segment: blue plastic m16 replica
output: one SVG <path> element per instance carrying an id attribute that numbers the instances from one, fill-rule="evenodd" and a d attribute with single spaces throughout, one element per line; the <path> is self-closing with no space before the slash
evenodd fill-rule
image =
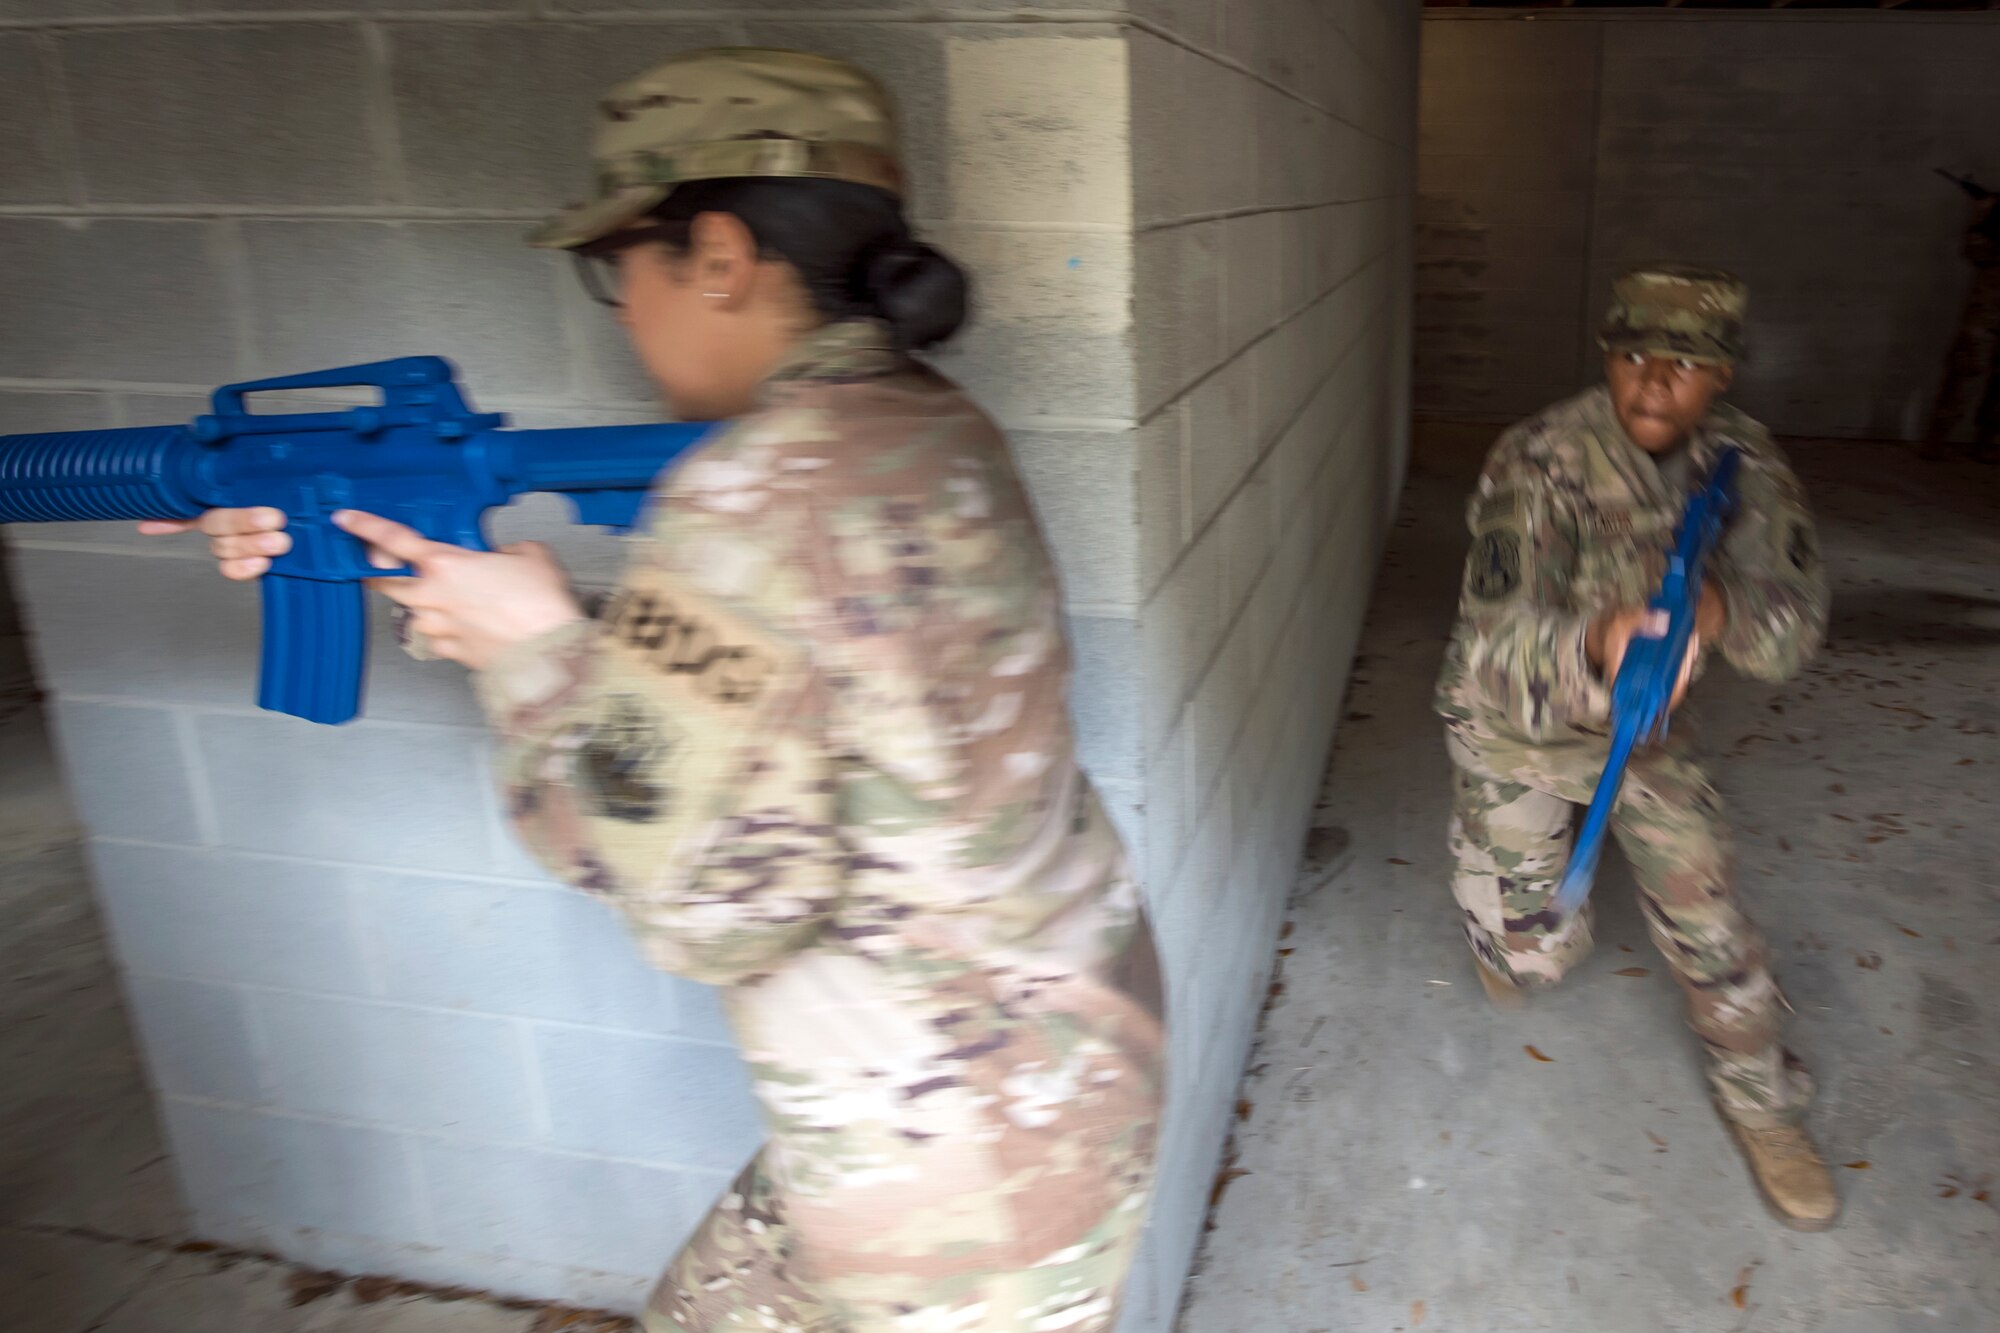
<path id="1" fill-rule="evenodd" d="M 1633 749 L 1666 738 L 1673 698 L 1694 629 L 1706 563 L 1720 540 L 1736 505 L 1735 481 L 1741 457 L 1739 448 L 1725 445 L 1704 487 L 1690 499 L 1682 518 L 1660 590 L 1648 606 L 1668 616 L 1663 637 L 1632 636 L 1612 686 L 1611 698 L 1612 735 L 1608 761 L 1599 779 L 1553 903 L 1554 910 L 1564 918 L 1581 908 L 1592 887 L 1609 825 Z"/>
<path id="2" fill-rule="evenodd" d="M 708 434 L 711 424 L 612 426 L 533 430 L 506 430 L 504 415 L 475 413 L 459 389 L 451 363 L 437 357 L 416 357 L 221 387 L 212 397 L 213 411 L 189 425 L 0 436 L 0 523 L 191 518 L 213 507 L 273 507 L 286 513 L 293 546 L 261 580 L 264 617 L 259 704 L 268 709 L 327 724 L 345 723 L 359 712 L 368 644 L 364 580 L 410 573 L 373 567 L 364 544 L 331 523 L 334 512 L 353 508 L 397 520 L 436 540 L 484 551 L 483 514 L 529 492 L 560 492 L 573 500 L 579 521 L 625 531 L 636 522 L 653 479 Z M 350 410 L 308 414 L 252 414 L 245 401 L 251 393 L 377 387 L 382 401 Z"/>

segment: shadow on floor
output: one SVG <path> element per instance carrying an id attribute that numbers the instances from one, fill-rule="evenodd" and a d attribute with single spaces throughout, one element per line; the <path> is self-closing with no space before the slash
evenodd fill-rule
<path id="1" fill-rule="evenodd" d="M 1854 591 L 1843 597 L 1833 616 L 1829 637 L 1836 642 L 1974 650 L 1990 648 L 2000 643 L 2000 597 L 1961 594 L 1920 587 L 1898 587 Z"/>

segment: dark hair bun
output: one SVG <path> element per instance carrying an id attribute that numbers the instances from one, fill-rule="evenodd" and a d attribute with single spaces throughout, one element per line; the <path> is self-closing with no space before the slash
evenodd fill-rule
<path id="1" fill-rule="evenodd" d="M 865 259 L 860 283 L 865 302 L 872 305 L 889 326 L 899 345 L 906 350 L 920 350 L 950 338 L 966 319 L 970 296 L 968 275 L 955 262 L 928 244 L 905 238 L 879 248 Z"/>
<path id="2" fill-rule="evenodd" d="M 791 263 L 816 311 L 829 320 L 875 318 L 887 324 L 900 349 L 915 351 L 948 339 L 965 322 L 970 302 L 969 278 L 959 266 L 934 248 L 913 239 L 898 197 L 881 188 L 833 179 L 751 177 L 680 183 L 651 214 L 664 230 L 663 240 L 677 255 L 688 252 L 693 221 L 703 212 L 724 212 L 739 217 L 755 238 L 761 255 Z"/>

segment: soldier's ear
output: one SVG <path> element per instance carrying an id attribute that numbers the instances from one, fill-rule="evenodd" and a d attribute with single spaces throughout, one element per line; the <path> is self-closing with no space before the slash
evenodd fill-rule
<path id="1" fill-rule="evenodd" d="M 1729 364 L 1720 364 L 1713 368 L 1717 394 L 1726 393 L 1734 383 L 1735 367 Z"/>
<path id="2" fill-rule="evenodd" d="M 725 212 L 705 212 L 694 218 L 690 231 L 690 251 L 695 265 L 694 276 L 704 295 L 733 306 L 742 298 L 759 258 L 758 244 L 753 234 L 740 218 Z"/>

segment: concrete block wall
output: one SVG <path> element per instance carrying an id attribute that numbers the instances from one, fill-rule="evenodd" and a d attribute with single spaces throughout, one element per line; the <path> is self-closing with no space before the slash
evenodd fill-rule
<path id="1" fill-rule="evenodd" d="M 1752 356 L 1735 399 L 1781 432 L 1822 436 L 1914 439 L 1922 432 L 1968 275 L 1956 249 L 1966 201 L 1931 173 L 1932 165 L 2000 177 L 1992 125 L 2000 120 L 2000 15 L 1588 11 L 1520 17 L 1431 10 L 1424 25 L 1417 400 L 1420 412 L 1477 419 L 1517 418 L 1589 381 L 1598 373 L 1591 338 L 1612 276 L 1628 264 L 1680 258 L 1738 270 L 1753 285 Z"/>
<path id="2" fill-rule="evenodd" d="M 423 351 L 455 357 L 477 402 L 532 426 L 645 419 L 655 412 L 617 334 L 557 261 L 519 245 L 524 227 L 580 192 L 588 107 L 601 87 L 675 49 L 724 41 L 793 45 L 853 57 L 887 78 L 905 109 L 922 228 L 975 270 L 979 318 L 942 360 L 1007 426 L 1061 563 L 1079 666 L 1074 701 L 1086 761 L 1144 868 L 1176 985 L 1177 1068 L 1159 1205 L 1126 1326 L 1166 1328 L 1187 1269 L 1405 449 L 1416 14 L 1391 0 L 1178 0 L 1082 14 L 1012 1 L 844 6 L 451 0 L 336 6 L 196 0 L 107 7 L 81 0 L 0 0 L 0 434 L 184 420 L 219 382 Z M 457 668 L 409 662 L 377 634 L 366 719 L 333 731 L 255 710 L 256 596 L 216 579 L 197 547 L 79 523 L 7 533 L 95 870 L 186 1192 L 203 1233 L 321 1264 L 617 1305 L 630 1304 L 757 1140 L 754 1109 L 711 993 L 646 970 L 607 912 L 550 884 L 510 840 L 489 793 L 486 736 Z M 618 546 L 530 503 L 498 533 L 552 539 L 585 583 L 613 577 Z"/>
<path id="3" fill-rule="evenodd" d="M 1146 879 L 1174 992 L 1173 1093 L 1150 1232 L 1156 1318 L 1167 1318 L 1196 1245 L 1232 1114 L 1235 1088 L 1270 984 L 1276 938 L 1407 452 L 1416 7 L 1383 0 L 1342 4 L 1209 2 L 1158 6 L 1131 41 L 1138 496 L 1140 519 L 1138 632 L 1145 668 L 1139 714 L 1146 822 Z"/>

